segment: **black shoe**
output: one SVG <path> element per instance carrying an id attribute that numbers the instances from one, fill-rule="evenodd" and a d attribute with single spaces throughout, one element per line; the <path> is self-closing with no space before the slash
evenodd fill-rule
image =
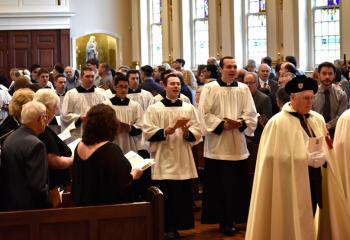
<path id="1" fill-rule="evenodd" d="M 237 230 L 235 227 L 226 225 L 220 225 L 220 232 L 224 234 L 225 235 L 230 236 L 235 235 L 233 234 L 238 231 Z"/>

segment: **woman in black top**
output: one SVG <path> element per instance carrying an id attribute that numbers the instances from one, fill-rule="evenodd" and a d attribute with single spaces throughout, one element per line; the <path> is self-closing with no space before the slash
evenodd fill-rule
<path id="1" fill-rule="evenodd" d="M 70 184 L 70 180 L 71 180 L 69 168 L 73 162 L 73 158 L 72 153 L 68 146 L 63 142 L 49 126 L 46 126 L 45 130 L 39 137 L 40 140 L 43 141 L 46 147 L 48 157 L 49 177 L 49 188 L 51 189 L 55 187 L 64 187 Z M 38 101 L 42 103 L 46 106 L 48 118 L 47 119 L 47 124 L 51 122 L 55 116 L 56 110 L 60 104 L 60 100 L 57 94 L 51 89 L 39 89 L 34 96 L 34 100 Z"/>
<path id="2" fill-rule="evenodd" d="M 75 151 L 73 164 L 72 195 L 73 201 L 78 205 L 93 205 L 117 203 L 128 202 L 132 201 L 131 187 L 134 180 L 139 178 L 142 174 L 142 170 L 138 169 L 131 169 L 130 163 L 124 156 L 119 146 L 112 143 L 117 133 L 117 128 L 119 123 L 116 117 L 115 111 L 109 106 L 102 104 L 98 104 L 89 110 L 83 125 L 83 133 L 82 140 L 78 145 Z"/>

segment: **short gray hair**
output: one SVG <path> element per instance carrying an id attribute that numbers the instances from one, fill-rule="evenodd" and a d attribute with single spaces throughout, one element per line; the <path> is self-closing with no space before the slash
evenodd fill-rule
<path id="1" fill-rule="evenodd" d="M 252 72 L 249 72 L 245 73 L 243 81 L 245 79 L 250 75 L 253 76 L 254 80 L 257 81 L 258 81 L 258 75 L 256 73 Z"/>
<path id="2" fill-rule="evenodd" d="M 40 89 L 34 94 L 34 98 L 33 100 L 43 103 L 46 107 L 54 105 L 57 107 L 58 105 L 59 107 L 60 99 L 54 90 L 45 88 L 41 89 Z"/>
<path id="3" fill-rule="evenodd" d="M 44 104 L 37 101 L 31 101 L 23 105 L 21 113 L 21 120 L 22 124 L 27 124 L 35 121 L 41 116 L 46 114 L 46 108 Z"/>

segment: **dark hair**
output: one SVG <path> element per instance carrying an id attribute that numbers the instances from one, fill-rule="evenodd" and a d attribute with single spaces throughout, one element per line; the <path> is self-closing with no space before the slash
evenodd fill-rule
<path id="1" fill-rule="evenodd" d="M 86 66 L 82 68 L 81 71 L 81 77 L 83 77 L 84 76 L 84 72 L 87 71 L 92 71 L 94 70 L 90 67 L 86 67 Z"/>
<path id="2" fill-rule="evenodd" d="M 226 56 L 222 58 L 221 57 L 219 64 L 220 68 L 223 68 L 224 64 L 224 60 L 227 59 L 235 59 L 231 56 Z"/>
<path id="3" fill-rule="evenodd" d="M 288 62 L 292 63 L 296 68 L 297 66 L 297 61 L 295 56 L 286 56 L 286 58 L 285 58 L 287 62 Z"/>
<path id="4" fill-rule="evenodd" d="M 131 69 L 133 70 L 129 70 L 126 75 L 126 79 L 129 80 L 130 73 L 131 74 L 138 74 L 139 78 L 140 76 L 140 74 L 138 70 Z"/>
<path id="5" fill-rule="evenodd" d="M 92 59 L 88 59 L 86 62 L 86 64 L 96 65 L 97 68 L 99 65 L 99 61 L 97 59 L 91 58 Z"/>
<path id="6" fill-rule="evenodd" d="M 336 73 L 336 69 L 333 63 L 329 62 L 324 62 L 318 65 L 318 72 L 321 72 L 321 69 L 324 67 L 328 68 L 332 68 L 333 70 L 334 75 Z"/>
<path id="7" fill-rule="evenodd" d="M 219 79 L 220 77 L 220 73 L 218 67 L 215 65 L 207 65 L 206 68 L 209 73 L 210 71 L 210 78 Z"/>
<path id="8" fill-rule="evenodd" d="M 276 74 L 280 71 L 281 67 L 282 64 L 278 63 L 280 64 L 276 64 L 275 69 Z"/>
<path id="9" fill-rule="evenodd" d="M 170 69 L 166 70 L 162 72 L 161 71 L 160 77 L 160 81 L 163 81 L 166 75 L 173 73 L 174 73 L 174 70 L 173 69 Z"/>
<path id="10" fill-rule="evenodd" d="M 38 77 L 41 77 L 39 76 L 45 73 L 46 74 L 50 74 L 50 73 L 47 69 L 43 68 L 40 68 L 37 74 Z"/>
<path id="11" fill-rule="evenodd" d="M 174 73 L 172 73 L 168 75 L 163 79 L 163 85 L 166 86 L 167 86 L 168 79 L 171 77 L 175 77 L 179 79 L 181 84 L 181 81 L 179 77 L 179 76 Z"/>
<path id="12" fill-rule="evenodd" d="M 111 70 L 111 66 L 109 64 L 105 63 L 104 63 L 99 64 L 103 66 L 101 67 L 103 67 L 107 70 L 105 71 L 108 72 Z"/>
<path id="13" fill-rule="evenodd" d="M 141 71 L 145 73 L 144 74 L 148 77 L 151 77 L 153 72 L 153 68 L 152 67 L 148 65 L 145 65 L 141 67 Z"/>
<path id="14" fill-rule="evenodd" d="M 62 64 L 58 63 L 56 64 L 55 64 L 54 68 L 59 74 L 63 74 L 64 72 L 64 68 Z"/>
<path id="15" fill-rule="evenodd" d="M 117 133 L 119 122 L 116 117 L 116 114 L 112 107 L 104 104 L 97 104 L 90 109 L 87 113 L 85 121 L 83 123 L 83 131 L 82 142 L 87 145 L 91 145 L 99 143 L 105 141 L 113 141 Z"/>
<path id="16" fill-rule="evenodd" d="M 30 72 L 32 72 L 36 69 L 42 67 L 38 64 L 32 64 L 30 68 Z"/>
<path id="17" fill-rule="evenodd" d="M 166 70 L 165 66 L 161 65 L 158 65 L 157 67 L 160 73 L 161 72 L 162 72 Z"/>
<path id="18" fill-rule="evenodd" d="M 179 59 L 181 58 L 177 59 L 176 58 L 175 62 L 180 63 L 182 66 L 183 68 L 185 64 L 185 60 L 183 59 Z"/>
<path id="19" fill-rule="evenodd" d="M 340 82 L 342 78 L 342 73 L 340 68 L 336 68 L 334 82 Z"/>
<path id="20" fill-rule="evenodd" d="M 282 87 L 278 89 L 276 93 L 276 99 L 278 99 L 282 104 L 283 102 L 283 105 L 288 102 L 290 101 L 290 97 L 285 90 L 285 89 L 286 88 Z"/>
<path id="21" fill-rule="evenodd" d="M 297 70 L 292 64 L 291 65 L 289 61 L 288 63 L 286 63 L 285 67 L 288 71 L 289 72 L 290 72 L 296 75 L 297 74 Z"/>
<path id="22" fill-rule="evenodd" d="M 265 63 L 271 67 L 272 67 L 272 58 L 269 56 L 267 56 L 261 59 L 261 63 Z"/>
<path id="23" fill-rule="evenodd" d="M 116 87 L 120 81 L 124 81 L 128 83 L 128 80 L 124 74 L 120 73 L 121 74 L 117 74 L 113 79 L 113 85 Z"/>
<path id="24" fill-rule="evenodd" d="M 63 74 L 59 74 L 55 76 L 54 81 L 58 81 L 56 80 L 61 77 L 65 78 L 67 77 Z"/>
<path id="25" fill-rule="evenodd" d="M 115 69 L 111 68 L 110 67 L 111 74 L 114 79 L 116 73 Z"/>

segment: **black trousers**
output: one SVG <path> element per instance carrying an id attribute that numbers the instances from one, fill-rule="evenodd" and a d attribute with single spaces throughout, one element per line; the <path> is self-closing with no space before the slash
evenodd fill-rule
<path id="1" fill-rule="evenodd" d="M 202 223 L 219 223 L 223 225 L 231 225 L 234 223 L 244 223 L 247 221 L 250 199 L 250 194 L 249 181 L 246 160 L 236 161 L 217 160 L 205 158 L 204 182 L 203 187 L 202 219 Z"/>

